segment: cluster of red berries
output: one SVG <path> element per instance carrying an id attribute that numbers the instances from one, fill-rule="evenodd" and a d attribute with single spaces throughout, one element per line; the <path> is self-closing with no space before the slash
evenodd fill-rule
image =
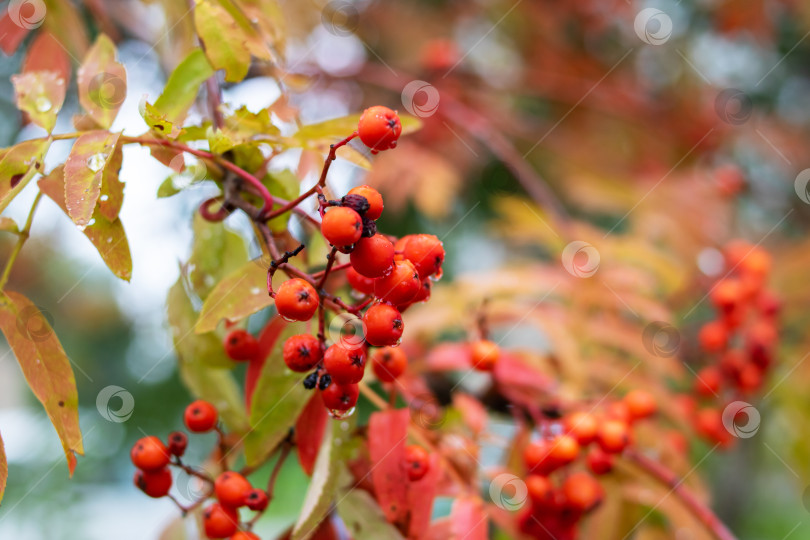
<path id="1" fill-rule="evenodd" d="M 200 472 L 195 473 L 212 487 L 211 492 L 218 501 L 203 510 L 203 524 L 207 537 L 213 539 L 230 538 L 230 540 L 259 540 L 258 536 L 249 531 L 240 530 L 238 510 L 242 506 L 261 513 L 265 510 L 269 502 L 268 494 L 260 489 L 253 488 L 248 480 L 238 472 L 224 471 L 215 480 Z M 188 445 L 188 438 L 185 433 L 177 431 L 170 434 L 166 444 L 156 436 L 146 436 L 137 441 L 130 452 L 132 462 L 137 468 L 134 478 L 135 485 L 150 497 L 157 498 L 167 496 L 172 486 L 173 479 L 170 467 L 174 466 L 187 472 L 193 471 L 184 465 L 181 459 Z M 195 433 L 205 433 L 217 429 L 218 415 L 216 408 L 209 402 L 199 400 L 189 404 L 184 413 L 184 423 L 189 431 Z"/>
<path id="2" fill-rule="evenodd" d="M 605 493 L 596 476 L 607 474 L 614 468 L 614 456 L 622 453 L 632 442 L 631 426 L 635 422 L 652 416 L 658 411 L 654 396 L 643 390 L 632 390 L 623 399 L 611 403 L 598 412 L 575 411 L 543 426 L 542 439 L 527 444 L 523 456 L 527 471 L 525 479 L 529 501 L 528 509 L 520 518 L 520 528 L 522 532 L 537 539 L 558 540 L 577 538 L 577 525 L 580 519 L 599 505 Z M 572 472 L 581 456 L 585 465 Z"/>
<path id="3" fill-rule="evenodd" d="M 781 303 L 766 286 L 772 262 L 769 254 L 762 249 L 742 241 L 736 241 L 727 245 L 724 251 L 726 275 L 715 283 L 708 296 L 717 313 L 716 319 L 703 325 L 698 336 L 700 346 L 710 363 L 698 371 L 694 383 L 694 392 L 704 404 L 699 410 L 695 401 L 685 398 L 682 402 L 693 419 L 696 432 L 713 443 L 728 444 L 734 439 L 722 423 L 722 412 L 724 404 L 759 391 L 773 362 L 775 348 L 778 340 L 777 319 Z"/>

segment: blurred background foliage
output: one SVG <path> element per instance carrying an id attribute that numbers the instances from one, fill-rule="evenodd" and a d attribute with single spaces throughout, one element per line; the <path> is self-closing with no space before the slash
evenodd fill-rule
<path id="1" fill-rule="evenodd" d="M 810 410 L 807 321 L 810 210 L 807 189 L 794 181 L 810 162 L 810 4 L 793 0 L 703 0 L 696 2 L 425 0 L 336 2 L 252 0 L 246 4 L 261 6 L 279 63 L 254 63 L 246 82 L 225 86 L 225 102 L 255 110 L 271 107 L 306 124 L 355 112 L 373 103 L 417 110 L 424 128 L 375 160 L 370 174 L 341 161 L 333 172 L 335 192 L 362 180 L 381 189 L 387 204 L 380 228 L 394 235 L 421 230 L 441 237 L 448 253 L 444 279 L 436 286 L 431 304 L 407 312 L 408 348 L 429 363 L 427 344 L 436 339 L 463 340 L 475 322 L 472 315 L 486 297 L 494 334 L 560 382 L 553 392 L 568 398 L 644 385 L 666 399 L 688 379 L 682 358 L 657 358 L 644 349 L 641 333 L 650 321 L 667 321 L 680 330 L 685 361 L 699 366 L 693 345 L 698 326 L 712 316 L 704 296 L 717 276 L 719 248 L 730 239 L 745 238 L 774 254 L 772 285 L 784 301 L 782 342 L 778 366 L 759 403 L 763 423 L 757 437 L 701 461 L 708 447 L 693 444 L 693 463 L 701 463 L 689 482 L 702 491 L 701 476 L 719 512 L 741 539 L 808 537 Z M 215 189 L 203 182 L 168 199 L 156 196 L 170 170 L 148 159 L 148 151 L 127 148 L 122 174 L 127 194 L 122 214 L 135 260 L 132 284 L 115 283 L 89 246 L 50 202 L 11 277 L 10 288 L 26 293 L 47 314 L 75 367 L 87 453 L 68 482 L 56 438 L 6 349 L 0 350 L 0 421 L 12 471 L 0 518 L 0 536 L 39 539 L 152 538 L 177 516 L 171 502 L 147 500 L 132 488 L 128 446 L 145 433 L 164 434 L 180 425 L 181 410 L 191 397 L 179 380 L 163 307 L 167 292 L 189 254 L 192 210 Z M 156 96 L 171 71 L 197 43 L 187 4 L 174 0 L 48 1 L 42 31 L 25 36 L 20 47 L 0 60 L 0 144 L 5 145 L 42 134 L 16 116 L 8 77 L 32 59 L 34 46 L 57 69 L 77 63 L 100 31 L 115 39 L 128 74 L 128 95 L 114 128 L 136 135 L 146 129 L 137 109 L 143 95 Z M 291 461 L 279 483 L 287 496 L 275 500 L 259 531 L 280 531 L 294 520 L 305 490 L 304 474 Z M 573 239 L 590 243 L 600 252 L 600 270 L 590 279 L 574 279 L 560 265 L 560 251 Z M 135 396 L 134 414 L 124 423 L 107 422 L 96 411 L 96 395 L 107 385 L 120 385 Z M 660 46 L 643 42 L 633 27 L 636 16 L 646 6 L 662 10 L 672 21 L 672 34 Z M 641 518 L 654 498 L 628 476 L 623 487 L 640 504 L 620 510 L 605 507 L 594 520 Z M 406 84 L 423 80 L 439 93 L 438 108 L 428 106 L 429 93 L 401 96 Z M 301 179 L 311 173 L 313 160 L 304 153 L 285 157 Z M 8 210 L 21 222 L 32 198 L 31 187 Z M 655 430 L 642 436 L 666 458 L 668 440 Z M 703 534 L 686 526 L 667 535 L 683 540 Z M 227 224 L 248 239 L 249 228 L 236 217 Z M 665 402 L 665 416 L 673 426 L 685 424 Z M 2 235 L 0 253 L 8 254 L 14 238 Z M 68 146 L 55 144 L 54 163 L 67 154 Z M 62 114 L 56 131 L 69 131 L 69 114 Z M 177 487 L 190 493 L 196 486 L 180 480 Z M 672 465 L 684 474 L 693 466 L 685 462 Z M 64 110 L 76 112 L 78 104 L 69 97 Z M 654 532 L 641 530 L 638 538 L 660 538 Z M 199 121 L 204 102 L 189 117 Z M 250 322 L 256 330 L 267 313 Z M 641 365 L 625 379 L 628 366 Z M 475 376 L 464 387 L 475 389 Z"/>

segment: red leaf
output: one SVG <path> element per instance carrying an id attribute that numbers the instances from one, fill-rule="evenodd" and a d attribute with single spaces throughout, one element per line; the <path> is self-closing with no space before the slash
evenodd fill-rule
<path id="1" fill-rule="evenodd" d="M 369 454 L 372 465 L 372 479 L 377 499 L 387 520 L 401 529 L 405 524 L 408 516 L 408 509 L 406 505 L 409 479 L 406 468 L 406 452 L 407 428 L 409 421 L 409 413 L 407 409 L 374 412 L 370 417 L 368 431 Z"/>
<path id="2" fill-rule="evenodd" d="M 526 364 L 520 358 L 504 352 L 496 364 L 494 369 L 493 376 L 503 394 L 511 401 L 525 405 L 536 405 L 537 394 L 545 394 L 553 389 L 553 381 L 548 376 Z"/>
<path id="3" fill-rule="evenodd" d="M 247 410 L 251 409 L 252 398 L 257 381 L 267 358 L 285 327 L 287 323 L 283 318 L 276 316 L 270 320 L 261 332 L 258 339 L 259 343 L 259 354 L 256 359 L 249 362 L 245 377 L 245 397 Z"/>
<path id="4" fill-rule="evenodd" d="M 450 517 L 452 532 L 458 538 L 463 538 L 466 540 L 487 540 L 488 536 L 488 529 L 487 516 L 481 499 L 476 497 L 459 497 L 453 504 Z"/>
<path id="5" fill-rule="evenodd" d="M 311 476 L 327 424 L 328 414 L 317 392 L 313 392 L 303 411 L 299 416 L 295 428 L 295 435 L 299 461 L 303 470 L 307 475 Z"/>
<path id="6" fill-rule="evenodd" d="M 429 470 L 422 479 L 409 483 L 408 499 L 410 510 L 410 520 L 408 534 L 408 538 L 412 540 L 425 539 L 430 526 L 433 504 L 438 488 L 438 483 L 441 477 L 441 468 L 439 456 L 433 452 L 430 457 Z"/>
<path id="7" fill-rule="evenodd" d="M 42 30 L 33 40 L 27 50 L 22 69 L 24 73 L 40 71 L 49 71 L 56 72 L 65 82 L 65 87 L 69 86 L 71 71 L 71 64 L 70 59 L 64 48 L 58 43 L 51 33 Z"/>
<path id="8" fill-rule="evenodd" d="M 0 19 L 0 49 L 7 55 L 12 55 L 17 49 L 28 33 L 30 31 L 21 25 L 14 23 L 7 11 Z"/>
<path id="9" fill-rule="evenodd" d="M 430 371 L 447 371 L 466 370 L 470 368 L 470 355 L 469 346 L 465 344 L 451 343 L 436 346 L 428 355 L 426 361 L 427 366 Z"/>

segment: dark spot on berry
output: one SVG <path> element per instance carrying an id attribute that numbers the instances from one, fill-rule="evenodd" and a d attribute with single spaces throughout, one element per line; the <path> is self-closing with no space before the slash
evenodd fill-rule
<path id="1" fill-rule="evenodd" d="M 396 118 L 394 118 L 392 117 L 387 120 L 388 127 L 393 130 L 394 129 L 396 128 L 397 123 Z"/>
<path id="2" fill-rule="evenodd" d="M 363 364 L 363 359 L 362 355 L 356 353 L 349 356 L 349 357 L 353 366 L 362 366 Z"/>
<path id="3" fill-rule="evenodd" d="M 298 350 L 298 354 L 303 358 L 309 358 L 310 356 L 310 352 L 308 347 L 304 346 L 300 346 Z"/>
<path id="4" fill-rule="evenodd" d="M 393 324 L 393 328 L 398 330 L 402 328 L 403 326 L 403 322 L 401 319 L 397 318 L 398 319 L 394 319 Z"/>
<path id="5" fill-rule="evenodd" d="M 309 295 L 308 291 L 304 290 L 303 290 L 298 293 L 298 298 L 299 302 L 303 302 L 309 299 Z"/>

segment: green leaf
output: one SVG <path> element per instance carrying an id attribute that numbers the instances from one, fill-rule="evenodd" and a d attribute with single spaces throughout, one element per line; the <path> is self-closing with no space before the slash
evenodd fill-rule
<path id="1" fill-rule="evenodd" d="M 17 194 L 23 190 L 34 174 L 25 174 L 41 169 L 44 156 L 49 146 L 49 141 L 42 139 L 33 139 L 18 144 L 6 150 L 0 162 L 0 213 L 4 210 Z M 12 188 L 12 180 L 19 182 Z"/>
<path id="2" fill-rule="evenodd" d="M 115 119 L 126 96 L 127 88 L 127 77 L 125 67 L 116 60 L 117 51 L 113 42 L 105 34 L 100 34 L 82 62 L 77 74 L 77 82 L 80 104 L 101 128 L 109 129 Z"/>
<path id="3" fill-rule="evenodd" d="M 102 179 L 106 168 L 110 165 L 114 168 L 121 163 L 115 163 L 114 151 L 118 142 L 119 134 L 105 131 L 94 131 L 81 135 L 76 141 L 64 166 L 65 188 L 65 200 L 68 212 L 71 218 L 80 229 L 86 227 L 93 216 L 95 208 L 101 192 Z"/>
<path id="4" fill-rule="evenodd" d="M 251 54 L 246 45 L 246 36 L 230 13 L 217 2 L 210 0 L 196 0 L 194 11 L 194 19 L 198 34 L 204 46 L 205 53 L 214 69 L 225 69 L 225 81 L 230 82 L 240 82 L 247 74 L 250 66 Z"/>
<path id="5" fill-rule="evenodd" d="M 229 369 L 220 369 L 210 366 L 225 360 L 222 344 L 215 334 L 196 335 L 192 329 L 197 316 L 192 303 L 185 290 L 181 278 L 170 288 L 167 300 L 168 320 L 178 358 L 178 369 L 182 381 L 197 398 L 204 399 L 214 404 L 229 430 L 242 433 L 247 432 L 249 425 L 239 388 Z"/>
<path id="6" fill-rule="evenodd" d="M 216 223 L 209 222 L 202 218 L 199 213 L 195 213 L 193 224 L 194 241 L 189 259 L 186 265 L 187 277 L 192 288 L 201 300 L 206 300 L 213 289 L 222 278 L 243 265 L 248 259 L 247 247 L 243 238 L 234 232 L 227 229 L 222 222 Z"/>
<path id="7" fill-rule="evenodd" d="M 52 132 L 56 122 L 57 115 L 63 104 L 66 91 L 66 82 L 58 73 L 50 71 L 27 72 L 21 75 L 14 75 L 10 78 L 15 90 L 15 96 L 17 107 L 26 113 L 33 123 L 45 129 L 48 133 Z"/>
<path id="8" fill-rule="evenodd" d="M 367 491 L 351 488 L 338 495 L 337 511 L 347 528 L 352 533 L 354 540 L 375 540 L 383 538 L 393 540 L 401 540 L 403 537 L 395 527 L 386 521 L 385 517 L 374 499 Z"/>
<path id="9" fill-rule="evenodd" d="M 194 49 L 177 67 L 170 76 L 163 91 L 154 104 L 154 110 L 169 123 L 180 125 L 197 96 L 201 84 L 208 78 L 213 75 L 214 71 L 201 49 Z"/>
<path id="10" fill-rule="evenodd" d="M 131 280 L 132 266 L 132 261 L 127 238 L 120 219 L 110 220 L 103 216 L 97 207 L 86 227 L 81 232 L 91 241 L 98 251 L 102 259 L 111 271 L 119 278 L 127 281 Z M 40 179 L 38 185 L 41 191 L 50 198 L 67 214 L 67 209 L 65 201 L 64 166 L 60 166 L 52 171 L 49 175 Z"/>
<path id="11" fill-rule="evenodd" d="M 348 420 L 335 420 L 327 428 L 315 464 L 312 476 L 299 517 L 293 528 L 291 540 L 306 540 L 315 532 L 319 525 L 328 515 L 338 489 L 339 467 L 347 453 L 349 435 L 351 428 Z M 378 538 L 397 538 L 384 536 Z"/>
<path id="12" fill-rule="evenodd" d="M 15 221 L 11 218 L 5 217 L 0 216 L 0 231 L 4 232 L 19 233 L 19 228 Z"/>
<path id="13" fill-rule="evenodd" d="M 212 153 L 222 154 L 238 145 L 238 138 L 227 129 L 216 129 L 210 126 L 206 134 L 209 145 L 209 148 Z"/>
<path id="14" fill-rule="evenodd" d="M 219 282 L 204 302 L 199 319 L 195 327 L 196 333 L 203 333 L 213 331 L 223 319 L 238 321 L 268 306 L 273 304 L 273 299 L 268 295 L 266 285 L 267 267 L 258 259 L 246 263 L 236 270 L 229 274 Z"/>
<path id="15" fill-rule="evenodd" d="M 245 456 L 248 464 L 253 465 L 260 463 L 287 436 L 307 402 L 310 392 L 301 384 L 306 374 L 294 373 L 287 368 L 282 357 L 282 345 L 289 336 L 302 333 L 304 329 L 303 323 L 290 323 L 285 327 L 266 360 L 255 386 L 251 405 L 250 418 L 251 429 L 244 441 Z"/>
<path id="16" fill-rule="evenodd" d="M 167 120 L 166 115 L 162 113 L 153 105 L 147 102 L 144 102 L 140 112 L 144 120 L 151 130 L 160 135 L 173 139 L 178 138 L 183 132 L 182 128 Z M 177 151 L 166 148 L 154 146 L 150 146 L 151 153 L 171 151 L 171 158 L 164 164 L 168 164 L 174 156 L 179 155 L 179 151 Z"/>
<path id="17" fill-rule="evenodd" d="M 37 398 L 43 405 L 62 443 L 71 476 L 75 468 L 76 458 L 74 453 L 83 454 L 82 436 L 79 425 L 78 398 L 74 374 L 69 361 L 54 331 L 41 311 L 22 294 L 6 290 L 0 298 L 0 328 L 16 357 L 29 386 Z M 0 465 L 0 477 L 5 478 Z"/>
<path id="18" fill-rule="evenodd" d="M 360 116 L 359 114 L 337 118 L 314 124 L 303 126 L 287 141 L 289 145 L 316 151 L 323 154 L 328 154 L 330 150 L 330 145 L 335 143 L 347 137 L 356 131 Z M 353 147 L 347 145 L 338 149 L 337 156 L 347 160 L 361 167 L 369 169 L 371 164 L 367 157 Z"/>
<path id="19" fill-rule="evenodd" d="M 263 135 L 277 135 L 281 132 L 273 123 L 268 109 L 263 109 L 256 113 L 250 111 L 244 106 L 231 113 L 223 117 L 225 127 L 233 133 L 241 137 L 242 141 Z"/>
<path id="20" fill-rule="evenodd" d="M 291 200 L 297 197 L 300 193 L 300 181 L 293 171 L 286 169 L 281 171 L 268 173 L 265 177 L 264 182 L 271 194 L 286 200 Z M 288 221 L 291 213 L 287 212 L 267 222 L 270 228 L 274 232 L 281 232 L 286 230 Z"/>
<path id="21" fill-rule="evenodd" d="M 102 178 L 100 194 L 98 204 L 101 214 L 109 220 L 114 221 L 118 216 L 123 203 L 124 191 L 124 184 L 119 177 L 123 159 L 123 145 L 119 140 L 104 166 L 102 173 Z"/>

